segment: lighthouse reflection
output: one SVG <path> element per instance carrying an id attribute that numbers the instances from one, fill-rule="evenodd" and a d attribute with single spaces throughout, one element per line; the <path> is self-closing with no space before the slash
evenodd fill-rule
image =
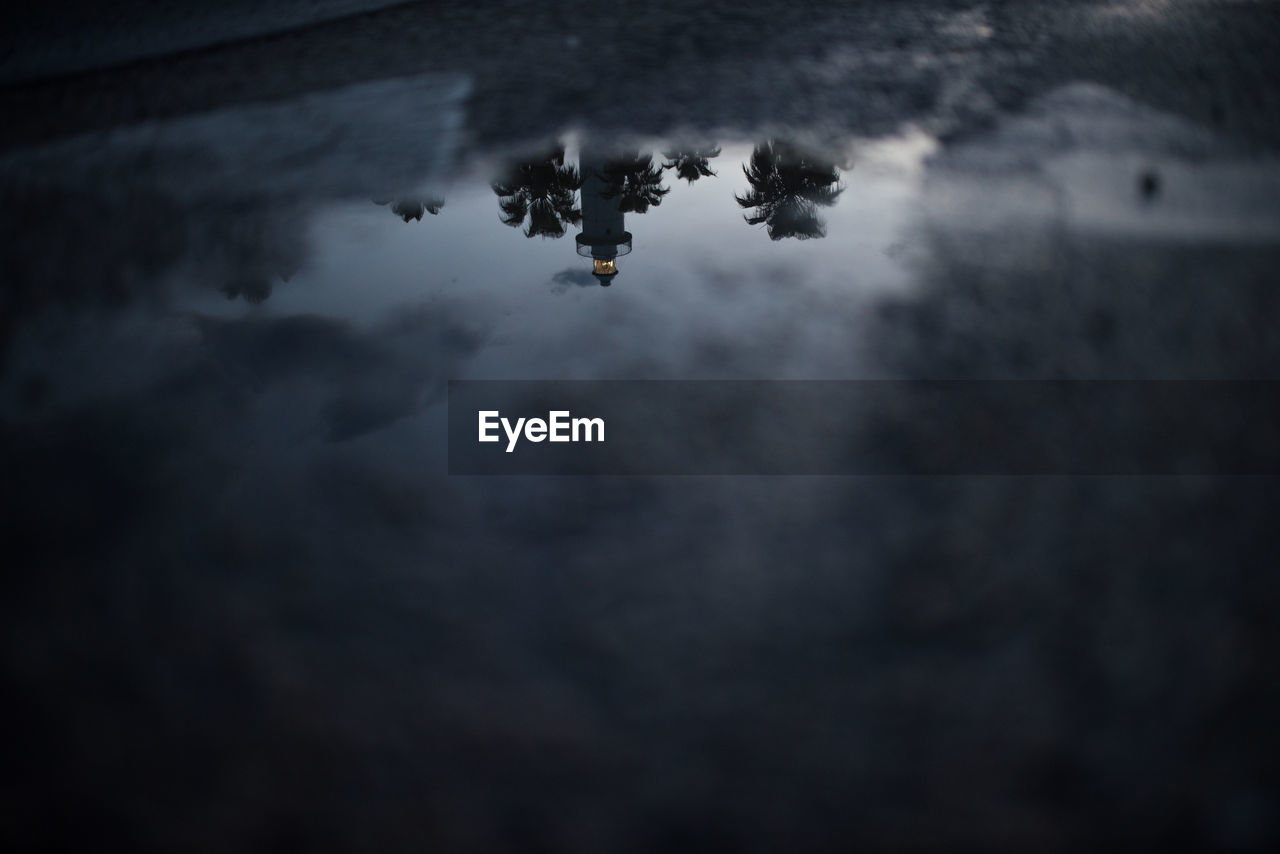
<path id="1" fill-rule="evenodd" d="M 587 145 L 581 153 L 580 166 L 583 177 L 582 194 L 583 229 L 576 239 L 578 255 L 592 259 L 592 273 L 602 286 L 608 286 L 618 274 L 617 259 L 632 250 L 632 234 L 626 230 L 625 217 L 627 213 L 640 214 L 660 205 L 670 188 L 663 185 L 663 167 L 654 163 L 652 154 L 635 151 L 611 152 Z"/>
<path id="2" fill-rule="evenodd" d="M 525 236 L 557 239 L 566 235 L 569 225 L 582 225 L 575 239 L 577 254 L 592 261 L 592 274 L 601 285 L 608 286 L 618 274 L 617 259 L 632 251 L 632 234 L 626 230 L 626 213 L 640 214 L 660 205 L 670 189 L 663 184 L 664 164 L 655 163 L 653 154 L 587 145 L 580 151 L 578 167 L 566 162 L 564 145 L 558 144 L 549 151 L 533 159 L 512 164 L 501 179 L 490 185 L 499 199 L 502 223 L 512 227 L 525 226 Z"/>
<path id="3" fill-rule="evenodd" d="M 632 235 L 626 231 L 623 189 L 622 182 L 611 180 L 607 176 L 618 171 L 617 164 L 611 163 L 599 149 L 584 149 L 579 163 L 583 177 L 582 192 L 582 231 L 576 238 L 578 255 L 592 259 L 592 273 L 602 286 L 608 286 L 618 274 L 616 259 L 632 250 Z"/>

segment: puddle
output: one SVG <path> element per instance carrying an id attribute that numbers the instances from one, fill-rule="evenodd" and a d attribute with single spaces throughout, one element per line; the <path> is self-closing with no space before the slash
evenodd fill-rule
<path id="1" fill-rule="evenodd" d="M 113 388 L 163 385 L 172 366 L 211 360 L 234 384 L 249 376 L 229 330 L 250 329 L 281 359 L 302 323 L 394 355 L 396 380 L 375 405 L 392 420 L 419 411 L 444 379 L 852 379 L 886 377 L 1179 377 L 1252 375 L 1270 349 L 1251 328 L 1225 339 L 1244 343 L 1245 353 L 1176 355 L 1163 342 L 1194 317 L 1238 316 L 1236 307 L 1187 278 L 1185 253 L 1210 253 L 1217 274 L 1251 289 L 1280 232 L 1280 172 L 1271 161 L 1244 158 L 1211 134 L 1092 86 L 1067 87 L 981 137 L 943 148 L 925 133 L 818 143 L 801 131 L 785 137 L 727 133 L 713 138 L 608 140 L 578 128 L 533 148 L 470 151 L 465 144 L 466 78 L 427 74 L 76 138 L 0 157 L 7 232 L 26 236 L 5 248 L 12 282 L 3 329 L 6 399 L 18 412 L 100 398 Z M 1125 286 L 1076 287 L 1077 271 L 1092 266 Z M 1142 309 L 1154 288 L 1176 296 L 1173 313 Z M 308 373 L 304 346 L 286 357 L 299 377 Z M 327 358 L 317 353 L 317 382 L 325 382 Z M 448 351 L 438 365 L 420 358 Z"/>
<path id="2" fill-rule="evenodd" d="M 624 149 L 571 133 L 534 156 L 458 157 L 452 169 L 442 167 L 440 146 L 424 165 L 429 181 L 352 197 L 350 175 L 331 176 L 346 163 L 331 147 L 269 149 L 260 125 L 272 123 L 270 107 L 247 117 L 189 121 L 183 130 L 160 133 L 167 146 L 157 151 L 143 145 L 144 135 L 116 134 L 114 158 L 144 178 L 131 185 L 100 151 L 93 169 L 77 161 L 75 177 L 102 180 L 101 193 L 52 179 L 73 217 L 69 227 L 51 210 L 50 246 L 35 245 L 19 267 L 46 276 L 29 297 L 36 308 L 49 299 L 74 314 L 102 296 L 78 290 L 96 272 L 123 305 L 181 324 L 197 317 L 261 322 L 305 314 L 368 330 L 423 311 L 443 311 L 485 340 L 454 378 L 842 377 L 858 373 L 858 320 L 874 298 L 907 291 L 910 282 L 899 244 L 916 209 L 923 162 L 935 143 L 923 134 L 847 145 L 823 156 L 783 140 L 714 140 L 683 150 L 661 140 Z M 196 135 L 225 133 L 238 141 L 225 152 L 196 162 L 212 173 L 184 182 L 180 156 Z M 61 258 L 56 229 L 87 238 L 75 258 Z M 260 176 L 246 170 L 241 152 L 256 152 L 250 162 L 283 161 L 283 167 Z M 41 187 L 30 166 L 52 165 L 47 151 L 24 162 L 23 185 Z M 122 215 L 77 217 L 100 199 L 122 208 Z M 32 323 L 58 323 L 60 315 L 33 309 Z M 71 202 L 81 192 L 92 201 Z"/>
<path id="3" fill-rule="evenodd" d="M 514 218 L 503 210 L 504 199 L 480 174 L 427 191 L 445 200 L 440 212 L 402 222 L 393 209 L 363 202 L 329 206 L 315 214 L 306 233 L 314 250 L 305 267 L 262 306 L 266 313 L 317 311 L 367 321 L 421 301 L 455 301 L 468 304 L 468 316 L 487 329 L 492 345 L 468 368 L 467 377 L 686 376 L 753 373 L 799 375 L 851 370 L 850 322 L 873 296 L 907 288 L 908 275 L 893 253 L 915 201 L 919 162 L 904 165 L 887 157 L 819 164 L 816 202 L 805 198 L 804 178 L 793 188 L 778 187 L 781 199 L 762 199 L 773 222 L 748 223 L 762 208 L 741 205 L 753 187 L 744 172 L 756 149 L 750 143 L 722 142 L 693 182 L 678 178 L 669 147 L 654 146 L 630 163 L 633 175 L 650 178 L 650 197 L 623 203 L 643 210 L 619 211 L 598 176 L 609 169 L 609 159 L 586 160 L 572 140 L 564 150 L 562 167 L 536 166 L 585 183 L 578 193 L 569 188 L 563 210 L 541 223 L 538 207 L 552 208 L 547 198 L 532 200 L 533 212 L 523 216 L 529 185 L 504 198 L 518 210 Z M 760 185 L 785 180 L 777 174 L 756 176 Z M 605 239 L 610 228 L 627 239 L 616 245 Z M 596 277 L 597 261 L 612 272 Z"/>

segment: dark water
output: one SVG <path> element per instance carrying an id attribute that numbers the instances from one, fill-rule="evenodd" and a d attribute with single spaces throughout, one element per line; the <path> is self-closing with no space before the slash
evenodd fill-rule
<path id="1" fill-rule="evenodd" d="M 744 129 L 715 139 L 601 140 L 586 129 L 511 150 L 468 149 L 459 112 L 466 81 L 427 78 L 95 135 L 4 156 L 5 293 L 0 383 L 6 571 L 4 661 L 10 689 L 5 829 L 26 846 L 160 850 L 480 850 L 819 849 L 1070 850 L 1112 842 L 1264 851 L 1277 841 L 1275 479 L 1267 477 L 468 478 L 446 475 L 445 384 L 452 379 L 1276 379 L 1277 170 L 1172 120 L 1115 110 L 1116 96 L 1083 90 L 968 143 L 945 148 L 918 130 L 872 141 Z M 603 288 L 576 240 L 594 204 L 575 183 L 609 175 L 632 244 Z M 899 414 L 914 443 L 957 441 L 950 425 Z M 695 181 L 680 178 L 680 151 L 709 154 Z"/>

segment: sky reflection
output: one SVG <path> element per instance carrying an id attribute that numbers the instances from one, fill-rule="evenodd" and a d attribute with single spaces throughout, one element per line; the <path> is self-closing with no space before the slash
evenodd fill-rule
<path id="1" fill-rule="evenodd" d="M 833 358 L 841 347 L 840 319 L 850 322 L 862 300 L 907 286 L 907 272 L 895 256 L 917 197 L 919 160 L 902 162 L 900 152 L 866 158 L 842 174 L 846 190 L 825 213 L 828 238 L 806 241 L 770 240 L 766 228 L 745 224 L 735 197 L 748 187 L 741 166 L 751 159 L 752 144 L 725 144 L 716 162 L 720 174 L 689 183 L 669 172 L 660 205 L 626 215 L 626 228 L 634 237 L 634 251 L 617 261 L 619 273 L 609 294 L 565 284 L 585 284 L 591 264 L 577 255 L 570 230 L 564 239 L 527 239 L 524 229 L 503 229 L 495 193 L 477 176 L 433 189 L 448 199 L 440 215 L 406 224 L 365 202 L 326 206 L 311 220 L 308 243 L 315 248 L 303 270 L 261 307 L 268 312 L 320 311 L 359 321 L 373 319 L 401 304 L 449 298 L 465 302 L 492 331 L 493 348 L 479 355 L 468 376 L 699 375 L 827 376 L 857 369 L 847 354 Z M 800 345 L 797 327 L 809 326 L 803 353 L 782 344 Z M 929 149 L 918 140 L 904 140 L 920 155 Z"/>

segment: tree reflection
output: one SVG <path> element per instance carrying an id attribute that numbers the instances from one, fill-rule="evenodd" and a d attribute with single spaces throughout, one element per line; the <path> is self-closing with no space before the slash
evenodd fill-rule
<path id="1" fill-rule="evenodd" d="M 736 200 L 743 209 L 754 209 L 753 213 L 745 214 L 744 219 L 751 225 L 766 224 L 770 239 L 777 240 L 788 237 L 803 239 L 825 237 L 825 223 L 819 215 L 817 208 L 831 206 L 843 190 L 839 185 L 839 171 L 832 162 L 809 154 L 788 143 L 771 140 L 755 147 L 749 165 L 744 165 L 743 170 L 751 186 L 744 195 L 735 195 Z"/>
<path id="2" fill-rule="evenodd" d="M 230 300 L 240 299 L 253 304 L 263 303 L 270 297 L 277 282 L 287 282 L 301 269 L 308 254 L 306 239 L 295 224 L 300 213 L 290 206 L 280 209 L 250 212 L 232 217 L 215 217 L 202 229 L 200 242 L 191 248 L 193 263 L 204 275 L 220 281 L 219 289 Z"/>
<path id="3" fill-rule="evenodd" d="M 600 170 L 600 177 L 604 186 L 600 196 L 605 199 L 616 199 L 618 208 L 622 212 L 645 213 L 650 206 L 660 206 L 663 197 L 669 192 L 669 188 L 662 186 L 663 169 L 653 162 L 652 155 L 629 152 L 612 158 L 604 163 Z"/>
<path id="4" fill-rule="evenodd" d="M 420 197 L 416 196 L 399 198 L 393 202 L 389 200 L 374 200 L 375 204 L 382 205 L 390 205 L 392 212 L 399 216 L 407 223 L 412 220 L 420 221 L 425 213 L 437 216 L 445 203 L 444 199 L 433 196 Z"/>
<path id="5" fill-rule="evenodd" d="M 272 283 L 265 277 L 257 276 L 243 278 L 223 285 L 221 290 L 228 300 L 242 298 L 247 302 L 254 304 L 259 304 L 265 301 L 272 293 Z"/>
<path id="6" fill-rule="evenodd" d="M 718 174 L 709 167 L 709 160 L 719 155 L 722 151 L 717 145 L 706 148 L 676 149 L 663 153 L 665 160 L 663 164 L 663 169 L 673 169 L 678 177 L 692 183 L 702 177 L 712 177 Z"/>
<path id="7" fill-rule="evenodd" d="M 512 227 L 519 227 L 529 220 L 524 234 L 530 238 L 535 236 L 561 238 L 566 232 L 566 224 L 577 224 L 581 219 L 581 212 L 577 205 L 576 192 L 583 182 L 576 167 L 564 163 L 564 148 L 560 146 L 541 158 L 513 165 L 505 178 L 491 185 L 498 197 L 503 223 Z"/>

